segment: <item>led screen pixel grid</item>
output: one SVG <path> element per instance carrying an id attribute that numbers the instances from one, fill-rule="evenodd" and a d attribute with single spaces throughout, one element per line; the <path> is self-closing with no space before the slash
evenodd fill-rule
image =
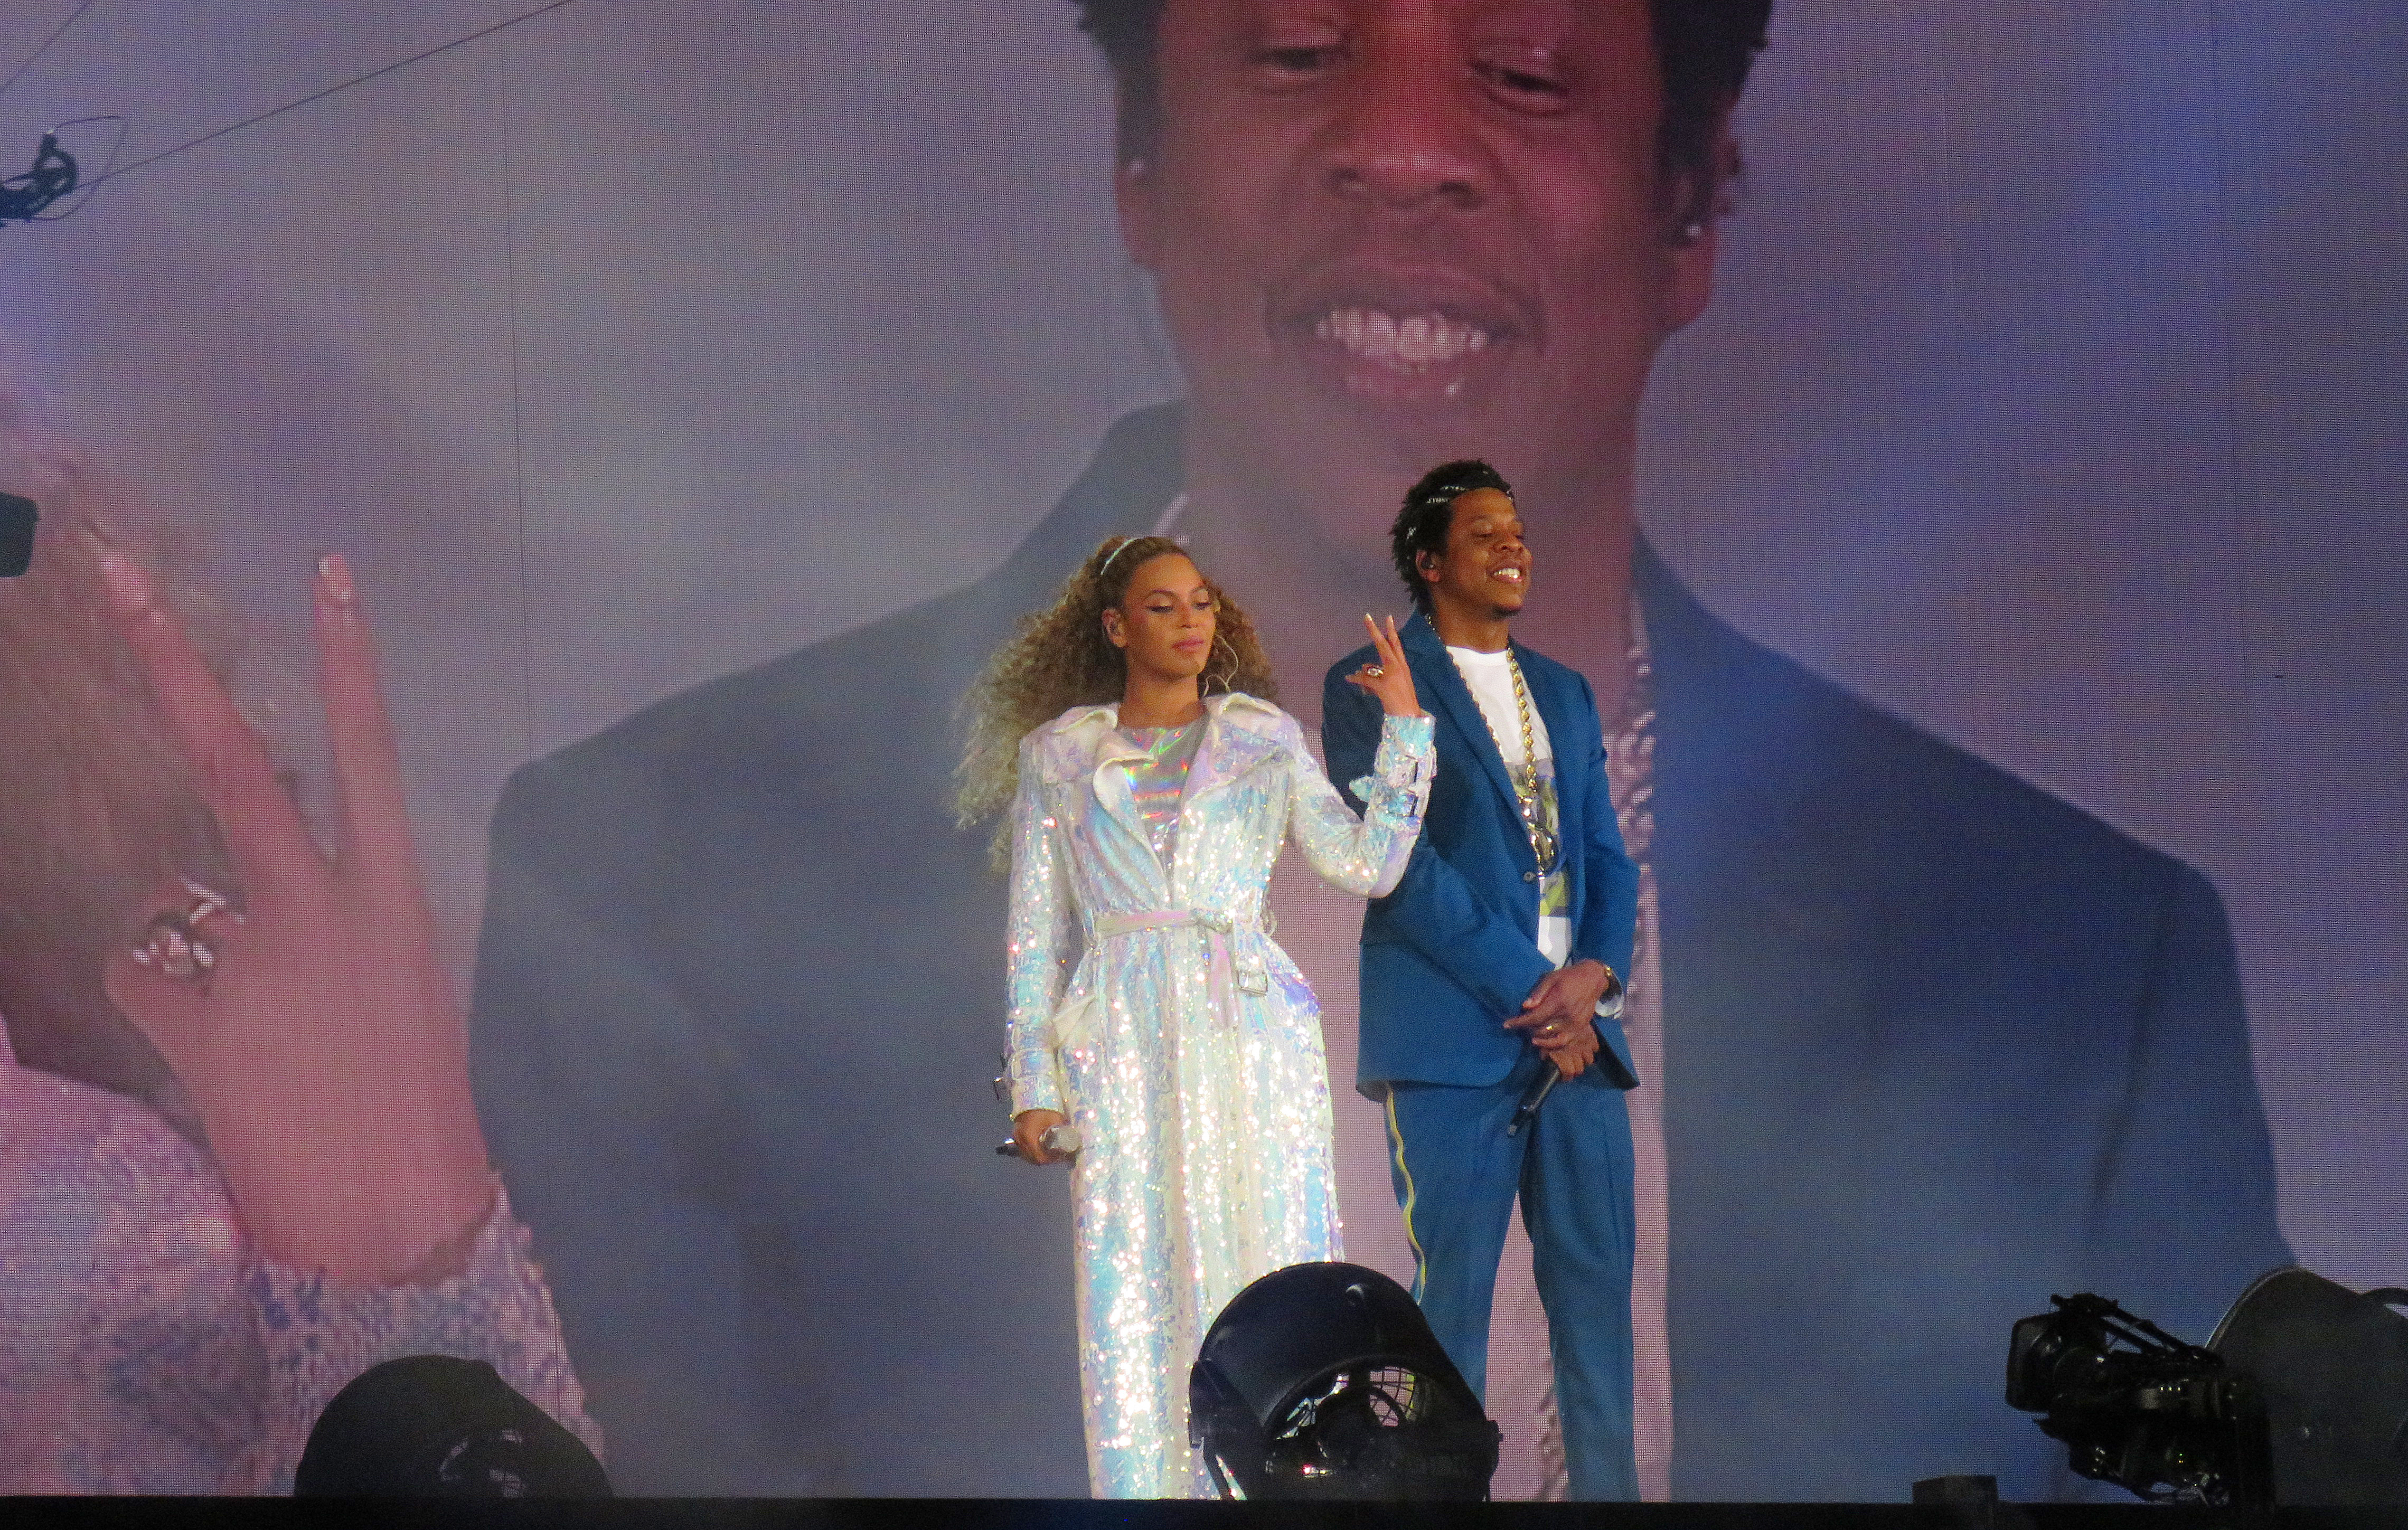
<path id="1" fill-rule="evenodd" d="M 12 367 L 50 417 L 212 540 L 211 578 L 257 625 L 264 666 L 298 653 L 297 573 L 325 546 L 352 551 L 378 611 L 425 861 L 465 979 L 482 891 L 485 826 L 509 771 L 685 687 L 840 633 L 986 574 L 1041 517 L 1117 416 L 1182 391 L 1169 346 L 1111 220 L 1107 83 L 1060 6 L 988 18 L 740 6 L 655 7 L 581 3 L 108 187 L 66 223 L 0 231 Z M 2401 1283 L 2405 865 L 2401 515 L 2402 111 L 2392 92 L 2408 24 L 2380 6 L 1784 6 L 1741 117 L 1749 166 L 1709 314 L 1667 350 L 1648 396 L 1638 505 L 1649 536 L 1710 607 L 1748 634 L 2205 873 L 2232 918 L 2286 1236 L 2302 1262 L 2352 1284 Z M 136 156 L 500 18 L 489 5 L 253 8 L 241 18 L 108 0 L 0 100 L 8 133 L 93 110 L 126 110 Z M 1078 1491 L 1078 1467 L 1053 1453 L 981 1446 L 948 1463 L 827 1451 L 759 1486 L 767 1491 Z M 1340 1092 L 1350 1238 L 1369 1262 L 1400 1267 L 1372 1117 Z M 960 1204 L 1059 1223 L 1040 1186 L 968 1161 L 899 1201 L 905 1223 Z M 941 1099 L 981 1112 L 987 1031 L 929 1064 Z M 1342 1000 L 1318 971 L 1340 1078 L 1352 1061 Z M 1055 1399 L 1071 1363 L 1030 1343 Z M 1535 1492 L 1540 1468 L 1521 1456 L 1499 1486 Z M 882 1278 L 869 1254 L 837 1287 Z"/>

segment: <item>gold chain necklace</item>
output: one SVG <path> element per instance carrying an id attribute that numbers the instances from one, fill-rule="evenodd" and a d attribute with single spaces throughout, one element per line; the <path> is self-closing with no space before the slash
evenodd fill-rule
<path id="1" fill-rule="evenodd" d="M 1523 673 L 1509 643 L 1506 653 L 1516 705 L 1524 751 L 1521 764 L 1512 773 L 1516 798 L 1539 872 L 1543 874 L 1554 870 L 1559 849 L 1555 833 L 1545 824 L 1537 765 L 1532 708 Z M 1501 741 L 1496 738 L 1493 724 L 1489 725 L 1493 739 L 1502 754 Z"/>

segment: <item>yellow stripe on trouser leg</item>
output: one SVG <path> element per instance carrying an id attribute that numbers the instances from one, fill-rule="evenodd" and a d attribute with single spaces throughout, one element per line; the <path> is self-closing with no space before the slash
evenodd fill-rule
<path id="1" fill-rule="evenodd" d="M 1426 1292 L 1427 1268 L 1426 1258 L 1414 1228 L 1413 1214 L 1417 1193 L 1405 1156 L 1405 1149 L 1396 1108 L 1394 1086 L 1389 1086 L 1385 1103 L 1385 1118 L 1393 1147 L 1395 1165 L 1407 1191 L 1400 1205 L 1403 1225 L 1415 1260 L 1415 1278 L 1412 1293 L 1415 1301 L 1420 1303 Z"/>

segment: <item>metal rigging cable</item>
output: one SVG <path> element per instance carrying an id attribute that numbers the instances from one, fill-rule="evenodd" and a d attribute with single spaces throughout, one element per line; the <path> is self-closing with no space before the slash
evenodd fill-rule
<path id="1" fill-rule="evenodd" d="M 46 53 L 50 47 L 93 6 L 98 0 L 83 0 L 4 81 L 0 81 L 0 94 L 5 94 L 9 88 Z"/>
<path id="2" fill-rule="evenodd" d="M 30 171 L 0 181 L 0 226 L 12 222 L 58 221 L 84 206 L 81 198 L 65 212 L 47 216 L 47 208 L 74 193 L 89 193 L 109 180 L 159 164 L 189 150 L 462 47 L 487 38 L 573 4 L 575 0 L 548 0 L 542 4 L 402 59 L 365 72 L 121 166 L 110 165 L 95 177 L 81 179 L 76 157 L 58 142 L 62 129 L 89 122 L 116 121 L 122 123 L 117 143 L 123 142 L 122 119 L 113 117 L 79 119 L 45 134 Z M 98 0 L 84 0 L 0 86 L 2 93 Z M 113 161 L 117 144 L 111 144 L 108 157 Z"/>
<path id="3" fill-rule="evenodd" d="M 339 82 L 241 121 L 229 124 L 110 171 L 86 183 L 87 189 L 94 189 L 108 181 L 160 163 L 208 143 L 258 124 L 284 113 L 321 101 L 363 83 L 389 75 L 437 55 L 493 36 L 573 4 L 576 0 L 550 0 L 543 4 L 493 24 Z"/>

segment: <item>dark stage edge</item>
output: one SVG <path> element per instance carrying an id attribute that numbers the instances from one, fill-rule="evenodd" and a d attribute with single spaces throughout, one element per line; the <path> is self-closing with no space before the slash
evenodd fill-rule
<path id="1" fill-rule="evenodd" d="M 2408 1509 L 2293 1509 L 2227 1510 L 2144 1506 L 1998 1506 L 1989 1511 L 1891 1504 L 1496 1505 L 1117 1503 L 1073 1500 L 867 1499 L 847 1500 L 686 1499 L 485 1502 L 252 1499 L 0 1498 L 0 1528 L 85 1530 L 127 1526 L 390 1527 L 394 1530 L 443 1527 L 547 1530 L 895 1530 L 933 1526 L 971 1530 L 1193 1530 L 1259 1525 L 1267 1530 L 1444 1530 L 1455 1526 L 1543 1527 L 1548 1530 L 2376 1530 L 2408 1526 Z"/>

